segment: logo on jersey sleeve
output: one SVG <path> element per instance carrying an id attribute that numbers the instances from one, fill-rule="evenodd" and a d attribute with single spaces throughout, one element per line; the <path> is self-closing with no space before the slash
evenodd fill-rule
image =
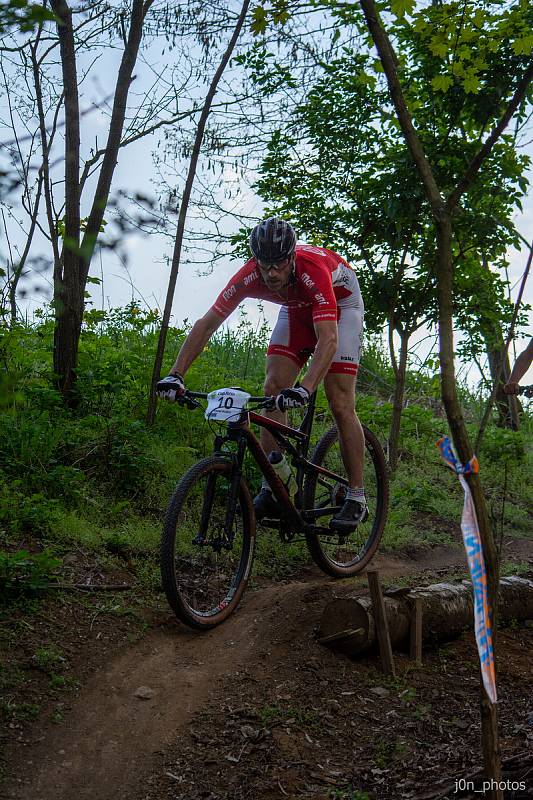
<path id="1" fill-rule="evenodd" d="M 327 304 L 327 300 L 322 293 L 316 290 L 316 284 L 306 271 L 301 276 L 301 281 L 310 291 L 314 291 L 314 301 L 319 305 L 323 305 Z"/>
<path id="2" fill-rule="evenodd" d="M 250 285 L 252 283 L 259 279 L 259 274 L 257 270 L 254 270 L 253 272 L 248 275 L 244 277 L 244 286 L 246 287 Z"/>
<path id="3" fill-rule="evenodd" d="M 222 297 L 227 303 L 236 292 L 236 288 L 235 284 L 232 284 L 232 285 L 222 293 Z"/>

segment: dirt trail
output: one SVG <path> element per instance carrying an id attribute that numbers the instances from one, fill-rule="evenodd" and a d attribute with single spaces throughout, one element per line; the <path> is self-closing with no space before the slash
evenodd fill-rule
<path id="1" fill-rule="evenodd" d="M 218 679 L 238 668 L 257 649 L 263 626 L 258 615 L 272 604 L 281 591 L 296 591 L 298 586 L 269 587 L 259 592 L 249 593 L 240 612 L 221 627 L 202 635 L 190 632 L 174 620 L 150 633 L 139 643 L 96 672 L 85 687 L 61 726 L 49 726 L 41 742 L 25 752 L 26 767 L 21 763 L 17 778 L 8 785 L 5 797 L 38 800 L 131 800 L 151 758 L 206 701 L 210 692 L 216 689 Z M 134 694 L 141 687 L 147 687 L 155 693 L 150 699 L 141 699 Z"/>
<path id="2" fill-rule="evenodd" d="M 266 658 L 279 661 L 285 656 L 270 644 L 281 629 L 286 640 L 298 641 L 303 619 L 307 627 L 319 621 L 308 619 L 310 612 L 316 615 L 318 607 L 306 613 L 305 598 L 320 596 L 321 608 L 340 586 L 317 572 L 302 581 L 275 584 L 246 594 L 238 612 L 219 628 L 202 635 L 190 632 L 170 617 L 166 623 L 92 675 L 60 726 L 47 724 L 34 745 L 13 753 L 11 776 L 0 795 L 11 800 L 127 800 L 142 796 L 143 777 L 149 775 L 154 758 L 221 687 L 224 678 L 245 667 L 252 672 L 256 663 L 260 672 L 264 671 Z M 384 577 L 402 575 L 427 569 L 436 570 L 458 566 L 464 569 L 464 556 L 460 550 L 434 548 L 425 562 L 379 556 L 374 563 Z M 134 694 L 139 687 L 149 687 L 154 693 L 149 699 L 141 699 Z"/>

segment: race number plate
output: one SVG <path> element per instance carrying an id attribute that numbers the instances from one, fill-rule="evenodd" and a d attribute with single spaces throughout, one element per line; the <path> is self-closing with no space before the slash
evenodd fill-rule
<path id="1" fill-rule="evenodd" d="M 205 419 L 223 422 L 237 422 L 251 395 L 241 390 L 233 388 L 222 388 L 209 393 L 207 397 L 208 403 L 205 413 Z"/>

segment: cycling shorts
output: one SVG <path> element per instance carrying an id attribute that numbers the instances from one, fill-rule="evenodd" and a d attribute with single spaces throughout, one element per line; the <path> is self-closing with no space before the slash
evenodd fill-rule
<path id="1" fill-rule="evenodd" d="M 292 359 L 301 369 L 314 351 L 317 341 L 310 307 L 302 307 L 282 306 L 270 340 L 267 355 L 280 355 Z M 361 351 L 364 313 L 362 303 L 348 303 L 341 301 L 337 307 L 338 347 L 327 373 L 357 374 Z"/>

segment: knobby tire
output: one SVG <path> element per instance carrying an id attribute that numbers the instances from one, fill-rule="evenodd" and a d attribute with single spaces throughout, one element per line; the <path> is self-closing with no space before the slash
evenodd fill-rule
<path id="1" fill-rule="evenodd" d="M 202 630 L 211 629 L 228 618 L 237 607 L 246 586 L 251 570 L 255 547 L 255 520 L 252 499 L 244 479 L 240 479 L 237 507 L 231 524 L 235 537 L 231 548 L 216 548 L 216 542 L 228 541 L 224 533 L 228 499 L 234 469 L 231 460 L 218 456 L 211 456 L 197 463 L 180 480 L 170 501 L 165 518 L 161 547 L 161 572 L 162 584 L 168 601 L 178 618 L 191 627 Z M 215 544 L 198 544 L 194 542 L 203 524 L 206 530 L 206 540 Z"/>
<path id="2" fill-rule="evenodd" d="M 352 576 L 365 568 L 374 555 L 381 539 L 386 521 L 389 496 L 388 470 L 382 448 L 378 440 L 370 430 L 363 425 L 365 440 L 365 489 L 369 506 L 369 517 L 367 521 L 359 525 L 355 532 L 346 537 L 332 535 L 325 537 L 311 533 L 306 535 L 307 547 L 315 563 L 327 574 L 340 578 Z M 344 489 L 329 480 L 325 480 L 315 473 L 307 473 L 303 489 L 304 508 L 312 509 L 317 505 L 335 505 L 338 500 L 335 495 Z M 315 464 L 323 466 L 344 477 L 345 473 L 338 449 L 338 432 L 335 426 L 322 436 L 309 459 Z M 327 524 L 322 517 L 320 524 Z"/>

